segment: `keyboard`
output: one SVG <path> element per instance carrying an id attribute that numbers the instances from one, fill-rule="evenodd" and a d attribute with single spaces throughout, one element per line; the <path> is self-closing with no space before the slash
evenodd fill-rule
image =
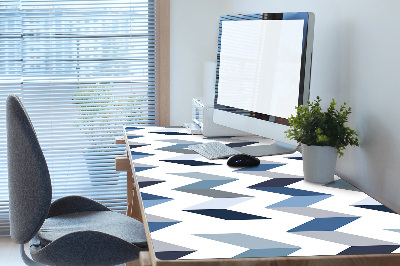
<path id="1" fill-rule="evenodd" d="M 187 147 L 191 150 L 192 150 L 209 159 L 217 159 L 230 157 L 230 156 L 238 154 L 242 154 L 242 153 L 236 150 L 221 143 L 217 142 L 209 142 L 211 143 L 206 143 L 194 145 Z"/>

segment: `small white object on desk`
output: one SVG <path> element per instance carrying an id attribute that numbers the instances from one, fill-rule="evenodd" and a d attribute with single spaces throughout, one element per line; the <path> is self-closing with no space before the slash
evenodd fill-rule
<path id="1" fill-rule="evenodd" d="M 206 143 L 194 145 L 189 146 L 188 149 L 192 150 L 209 159 L 217 159 L 230 157 L 230 156 L 238 154 L 242 154 L 242 153 L 232 148 L 227 146 L 224 144 L 217 142 L 209 142 L 211 143 Z"/>

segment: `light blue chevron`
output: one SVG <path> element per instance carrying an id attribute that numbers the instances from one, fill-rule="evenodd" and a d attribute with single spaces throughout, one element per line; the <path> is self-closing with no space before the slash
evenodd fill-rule
<path id="1" fill-rule="evenodd" d="M 301 248 L 271 248 L 269 249 L 251 249 L 242 253 L 238 255 L 234 256 L 234 258 L 248 258 L 267 257 L 276 257 L 287 256 L 296 251 L 300 249 Z"/>
<path id="2" fill-rule="evenodd" d="M 160 199 L 156 200 L 142 200 L 144 208 L 148 208 L 153 206 L 161 204 L 172 200 L 173 199 Z"/>
<path id="3" fill-rule="evenodd" d="M 317 195 L 313 196 L 295 196 L 279 202 L 269 206 L 267 208 L 289 207 L 306 207 L 326 199 L 332 196 L 333 195 Z"/>
<path id="4" fill-rule="evenodd" d="M 211 189 L 211 188 L 219 186 L 236 180 L 238 179 L 234 179 L 230 180 L 204 180 L 191 184 L 176 188 L 177 189 Z"/>
<path id="5" fill-rule="evenodd" d="M 222 176 L 210 174 L 197 172 L 190 172 L 186 173 L 169 173 L 171 174 L 179 176 L 187 177 L 192 178 L 204 180 L 229 180 L 233 181 L 238 180 L 231 177 Z"/>
<path id="6" fill-rule="evenodd" d="M 283 249 L 288 248 L 295 249 L 299 249 L 300 247 L 284 243 L 248 235 L 239 233 L 228 233 L 226 234 L 194 234 L 194 235 L 208 239 L 217 241 L 238 246 L 251 249 Z"/>
<path id="7" fill-rule="evenodd" d="M 244 197 L 240 198 L 216 198 L 187 208 L 184 210 L 189 210 L 208 209 L 226 209 L 233 206 L 241 203 L 248 200 L 252 199 L 254 197 Z"/>
<path id="8" fill-rule="evenodd" d="M 359 191 L 359 189 L 358 189 L 347 182 L 341 179 L 339 179 L 331 183 L 325 184 L 323 186 L 336 188 L 341 189 L 356 191 Z"/>

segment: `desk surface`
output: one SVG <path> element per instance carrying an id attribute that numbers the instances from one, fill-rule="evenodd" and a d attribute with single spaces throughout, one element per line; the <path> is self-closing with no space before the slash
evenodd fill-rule
<path id="1" fill-rule="evenodd" d="M 182 260 L 224 258 L 241 258 L 330 255 L 374 254 L 400 253 L 400 216 L 343 180 L 335 177 L 335 182 L 325 185 L 314 184 L 303 181 L 302 160 L 300 153 L 265 157 L 261 157 L 261 164 L 256 167 L 229 168 L 226 164 L 226 159 L 216 160 L 209 160 L 187 149 L 189 145 L 213 141 L 218 141 L 232 146 L 256 145 L 264 140 L 256 137 L 208 138 L 198 135 L 189 135 L 184 128 L 138 127 L 126 127 L 124 131 L 125 139 L 129 145 L 131 162 L 135 168 L 135 174 L 140 190 L 141 197 L 155 255 L 160 260 Z"/>

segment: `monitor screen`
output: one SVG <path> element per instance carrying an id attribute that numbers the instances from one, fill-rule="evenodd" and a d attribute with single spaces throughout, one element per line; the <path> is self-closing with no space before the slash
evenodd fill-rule
<path id="1" fill-rule="evenodd" d="M 245 110 L 286 118 L 295 112 L 294 108 L 298 103 L 303 33 L 304 20 L 250 20 L 246 21 L 222 21 L 222 30 L 220 61 L 220 69 L 217 104 L 239 108 Z"/>
<path id="2" fill-rule="evenodd" d="M 266 137 L 291 145 L 296 145 L 297 143 L 286 138 L 284 132 L 288 127 L 288 118 L 296 112 L 295 107 L 307 102 L 309 97 L 313 35 L 314 15 L 308 12 L 289 13 L 270 13 L 247 15 L 233 15 L 221 16 L 219 42 L 217 61 L 217 70 L 214 107 L 214 122 L 225 126 Z"/>

